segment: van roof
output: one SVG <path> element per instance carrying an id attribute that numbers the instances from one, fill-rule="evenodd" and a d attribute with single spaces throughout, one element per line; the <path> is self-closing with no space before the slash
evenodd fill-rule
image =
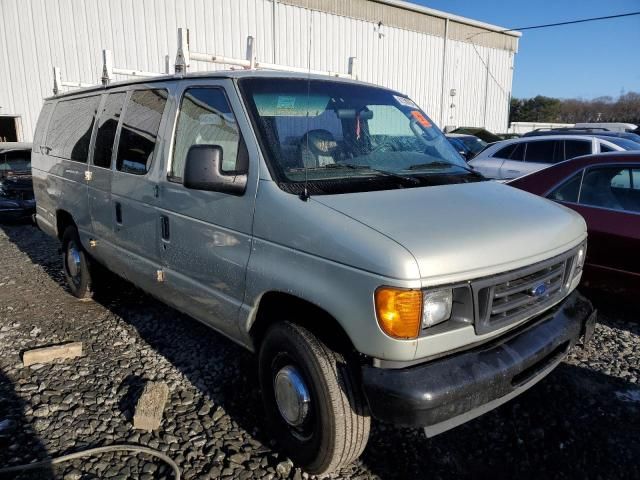
<path id="1" fill-rule="evenodd" d="M 100 85 L 77 89 L 44 98 L 46 101 L 51 100 L 94 92 L 107 90 L 128 85 L 145 84 L 158 82 L 177 81 L 185 79 L 203 79 L 210 78 L 214 79 L 227 78 L 231 79 L 248 78 L 300 79 L 304 80 L 309 79 L 347 83 L 370 86 L 384 89 L 403 96 L 405 95 L 392 89 L 370 83 L 348 78 L 317 74 L 310 74 L 297 72 L 254 69 L 248 70 L 224 70 L 201 72 L 192 72 L 184 74 L 174 74 L 160 75 L 156 77 L 147 77 L 113 82 L 106 86 Z"/>

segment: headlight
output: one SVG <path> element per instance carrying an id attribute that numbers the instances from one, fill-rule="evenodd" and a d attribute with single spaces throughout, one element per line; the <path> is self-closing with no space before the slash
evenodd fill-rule
<path id="1" fill-rule="evenodd" d="M 423 293 L 422 328 L 427 328 L 443 322 L 447 320 L 451 317 L 453 300 L 453 294 L 452 289 L 443 289 L 441 290 L 428 291 Z"/>
<path id="2" fill-rule="evenodd" d="M 587 246 L 586 240 L 579 248 L 576 254 L 575 259 L 575 265 L 573 273 L 573 278 L 574 278 L 581 274 L 585 263 L 586 258 Z"/>

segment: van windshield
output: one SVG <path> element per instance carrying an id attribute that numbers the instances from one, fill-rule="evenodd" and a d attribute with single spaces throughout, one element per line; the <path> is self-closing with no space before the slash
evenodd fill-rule
<path id="1" fill-rule="evenodd" d="M 297 194 L 305 184 L 311 193 L 335 193 L 412 187 L 483 180 L 481 176 L 470 169 L 441 132 L 413 101 L 386 89 L 337 81 L 294 79 L 253 78 L 240 80 L 240 86 L 251 113 L 272 174 L 283 189 Z"/>

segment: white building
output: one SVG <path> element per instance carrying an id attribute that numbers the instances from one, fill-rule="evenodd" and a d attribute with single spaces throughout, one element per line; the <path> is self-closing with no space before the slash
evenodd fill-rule
<path id="1" fill-rule="evenodd" d="M 177 44 L 177 28 L 190 28 L 190 46 L 193 51 L 214 53 L 232 57 L 244 57 L 247 35 L 255 37 L 257 58 L 262 61 L 326 71 L 347 72 L 350 57 L 356 57 L 359 79 L 396 89 L 409 95 L 441 126 L 481 126 L 496 132 L 507 132 L 514 58 L 518 48 L 519 32 L 504 32 L 502 28 L 396 0 L 0 0 L 0 137 L 27 141 L 31 139 L 43 98 L 52 94 L 54 66 L 59 67 L 63 79 L 99 84 L 102 69 L 101 49 L 111 49 L 117 67 L 164 72 L 166 54 L 175 59 Z M 191 72 L 225 67 L 219 65 L 191 62 Z"/>

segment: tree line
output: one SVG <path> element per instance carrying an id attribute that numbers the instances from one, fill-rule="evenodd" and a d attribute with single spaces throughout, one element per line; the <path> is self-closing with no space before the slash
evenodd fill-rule
<path id="1" fill-rule="evenodd" d="M 615 99 L 610 96 L 599 97 L 591 100 L 577 99 L 559 99 L 540 95 L 533 98 L 525 99 L 512 98 L 510 106 L 510 122 L 543 122 L 566 123 L 591 122 L 619 122 L 640 124 L 640 93 L 634 92 L 627 92 Z"/>

